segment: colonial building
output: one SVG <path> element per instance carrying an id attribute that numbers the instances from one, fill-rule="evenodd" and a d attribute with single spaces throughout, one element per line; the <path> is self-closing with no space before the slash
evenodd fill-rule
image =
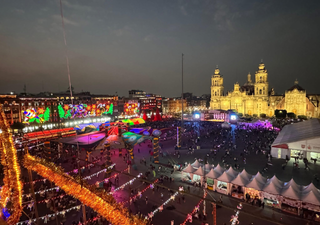
<path id="1" fill-rule="evenodd" d="M 260 116 L 261 114 L 265 114 L 270 117 L 274 115 L 275 110 L 286 110 L 287 112 L 291 112 L 298 116 L 299 115 L 304 115 L 308 117 L 319 117 L 318 108 L 319 110 L 319 105 L 320 95 L 308 95 L 304 89 L 295 81 L 294 85 L 286 91 L 284 95 L 275 95 L 274 89 L 269 90 L 268 73 L 263 62 L 260 62 L 258 71 L 255 72 L 255 82 L 252 81 L 250 72 L 247 76 L 247 81 L 242 87 L 238 83 L 234 84 L 234 90 L 225 94 L 224 93 L 223 78 L 217 66 L 214 73 L 211 78 L 211 95 L 210 108 L 214 110 L 215 109 L 229 110 L 229 108 L 245 115 L 255 115 Z"/>

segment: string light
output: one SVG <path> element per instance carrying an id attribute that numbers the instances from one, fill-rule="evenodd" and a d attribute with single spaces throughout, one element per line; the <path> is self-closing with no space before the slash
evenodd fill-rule
<path id="1" fill-rule="evenodd" d="M 91 175 L 85 177 L 82 179 L 88 180 L 86 179 L 90 179 L 94 176 L 97 176 L 101 173 L 105 172 L 109 169 L 112 169 L 116 164 L 115 163 L 113 164 L 107 168 L 105 169 L 103 169 Z"/>
<path id="2" fill-rule="evenodd" d="M 12 208 L 14 209 L 11 215 L 7 220 L 7 224 L 14 224 L 19 221 L 22 211 L 22 184 L 20 180 L 20 168 L 17 159 L 16 150 L 13 141 L 12 136 L 9 131 L 9 125 L 7 121 L 1 105 L 0 106 L 0 130 L 2 131 L 0 135 L 0 142 L 2 146 L 1 151 L 1 164 L 3 165 L 3 169 L 4 179 L 3 178 L 4 185 L 1 190 L 0 208 L 5 208 L 8 201 L 10 200 L 12 203 Z"/>
<path id="3" fill-rule="evenodd" d="M 113 194 L 117 191 L 121 189 L 122 189 L 129 184 L 132 184 L 137 178 L 141 178 L 139 177 L 143 174 L 141 173 L 137 175 L 138 176 L 130 180 L 124 184 L 110 192 L 109 193 L 109 194 Z"/>
<path id="4" fill-rule="evenodd" d="M 162 211 L 164 206 L 166 205 L 171 201 L 175 199 L 175 197 L 180 193 L 178 192 L 177 192 L 174 194 L 160 206 L 156 209 L 150 213 L 148 215 L 146 218 L 146 219 L 148 218 L 152 218 L 156 213 L 160 211 L 160 212 Z"/>
<path id="5" fill-rule="evenodd" d="M 158 182 L 158 179 L 156 179 L 153 183 L 149 185 L 141 191 L 140 190 L 137 194 L 130 198 L 131 199 L 120 203 L 123 205 L 129 202 L 129 200 L 131 204 L 131 201 L 135 200 L 137 197 L 142 196 L 143 193 L 150 188 L 153 188 L 153 185 Z"/>
<path id="6" fill-rule="evenodd" d="M 181 223 L 181 225 L 185 225 L 190 219 L 190 218 L 192 219 L 193 214 L 194 214 L 198 211 L 201 204 L 204 200 L 205 199 L 201 199 L 190 214 L 189 213 L 183 223 Z M 203 198 L 206 198 L 207 194 L 207 192 L 205 192 Z"/>
<path id="7" fill-rule="evenodd" d="M 230 222 L 232 222 L 231 225 L 235 225 L 240 223 L 238 222 L 240 222 L 238 218 L 240 213 L 240 211 L 242 208 L 242 203 L 238 203 L 240 204 L 237 206 L 237 209 L 235 215 L 232 216 Z"/>
<path id="8" fill-rule="evenodd" d="M 99 183 L 103 182 L 107 182 L 106 183 L 111 179 L 116 177 L 120 174 L 121 174 L 129 169 L 127 168 L 125 169 L 119 173 L 117 173 L 107 178 L 100 181 L 97 181 L 96 184 L 98 187 Z"/>
<path id="9" fill-rule="evenodd" d="M 38 217 L 38 219 L 44 219 L 47 217 L 50 217 L 55 216 L 61 214 L 66 214 L 64 213 L 68 212 L 72 210 L 80 210 L 81 205 L 77 205 L 77 206 L 72 207 L 68 209 L 61 211 L 51 214 L 47 214 L 46 216 Z M 18 225 L 31 222 L 35 222 L 37 219 L 33 219 L 31 220 L 22 221 L 17 223 L 15 224 Z"/>
<path id="10" fill-rule="evenodd" d="M 28 169 L 30 169 L 36 172 L 40 175 L 49 180 L 53 182 L 62 189 L 68 194 L 78 199 L 85 205 L 91 208 L 104 217 L 114 225 L 145 225 L 147 221 L 143 221 L 136 216 L 132 215 L 128 217 L 128 211 L 121 205 L 117 203 L 113 196 L 106 192 L 105 191 L 97 190 L 95 186 L 82 183 L 78 177 L 74 178 L 69 175 L 65 174 L 62 168 L 57 166 L 51 162 L 47 162 L 43 159 L 37 158 L 27 154 L 24 159 L 24 166 Z"/>

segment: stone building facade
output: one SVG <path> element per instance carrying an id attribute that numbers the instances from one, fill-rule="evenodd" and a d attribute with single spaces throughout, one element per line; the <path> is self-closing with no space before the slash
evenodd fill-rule
<path id="1" fill-rule="evenodd" d="M 270 117 L 274 115 L 275 110 L 286 110 L 287 112 L 291 112 L 298 116 L 299 115 L 304 115 L 308 117 L 319 117 L 318 109 L 319 109 L 320 94 L 308 95 L 304 89 L 295 81 L 293 86 L 286 91 L 284 95 L 276 95 L 272 87 L 269 91 L 268 73 L 263 62 L 259 63 L 258 71 L 255 72 L 255 82 L 252 81 L 250 72 L 247 76 L 247 82 L 242 86 L 235 82 L 233 91 L 224 94 L 223 78 L 217 66 L 214 73 L 211 78 L 211 95 L 210 108 L 213 110 L 218 109 L 227 110 L 231 109 L 243 114 L 244 115 L 255 115 L 260 116 L 261 114 L 265 114 Z"/>

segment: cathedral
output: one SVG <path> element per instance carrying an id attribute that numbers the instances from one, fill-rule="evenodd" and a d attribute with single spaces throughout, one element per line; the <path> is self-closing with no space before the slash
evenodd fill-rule
<path id="1" fill-rule="evenodd" d="M 274 115 L 275 110 L 286 110 L 288 113 L 293 112 L 296 116 L 303 115 L 309 117 L 318 118 L 319 116 L 318 110 L 319 108 L 320 95 L 308 95 L 304 89 L 295 81 L 293 86 L 286 91 L 285 94 L 277 95 L 272 87 L 269 91 L 268 73 L 263 62 L 259 63 L 258 71 L 255 72 L 255 79 L 253 83 L 250 72 L 247 76 L 247 82 L 241 86 L 237 83 L 234 84 L 234 90 L 225 94 L 224 92 L 223 77 L 220 73 L 218 66 L 211 78 L 211 95 L 210 108 L 213 110 L 219 109 L 226 110 L 230 109 L 242 114 L 253 116 L 253 115 L 260 116 L 261 114 L 265 114 L 270 117 Z"/>

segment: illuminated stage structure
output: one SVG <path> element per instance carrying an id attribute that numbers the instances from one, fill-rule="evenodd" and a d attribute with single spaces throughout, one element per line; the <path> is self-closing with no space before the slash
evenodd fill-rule
<path id="1" fill-rule="evenodd" d="M 118 225 L 145 225 L 147 221 L 141 221 L 138 217 L 132 216 L 127 216 L 128 214 L 127 210 L 121 205 L 116 203 L 115 199 L 112 196 L 105 192 L 96 190 L 95 186 L 84 183 L 78 178 L 74 178 L 65 173 L 62 168 L 57 166 L 53 163 L 32 156 L 27 153 L 24 159 L 24 165 L 27 169 L 35 171 L 46 179 L 54 183 L 61 188 L 68 194 L 73 196 L 78 199 L 84 204 L 90 207 L 108 220 L 113 224 Z M 12 136 L 9 131 L 9 126 L 1 105 L 0 106 L 0 127 L 1 131 L 0 136 L 1 146 L 1 160 L 4 170 L 4 183 L 0 193 L 0 208 L 6 221 L 4 223 L 11 225 L 18 223 L 22 212 L 22 183 L 20 180 L 20 167 L 18 163 L 16 152 L 13 142 Z M 3 225 L 4 222 L 0 217 L 0 221 Z M 32 219 L 32 223 L 38 219 Z"/>

